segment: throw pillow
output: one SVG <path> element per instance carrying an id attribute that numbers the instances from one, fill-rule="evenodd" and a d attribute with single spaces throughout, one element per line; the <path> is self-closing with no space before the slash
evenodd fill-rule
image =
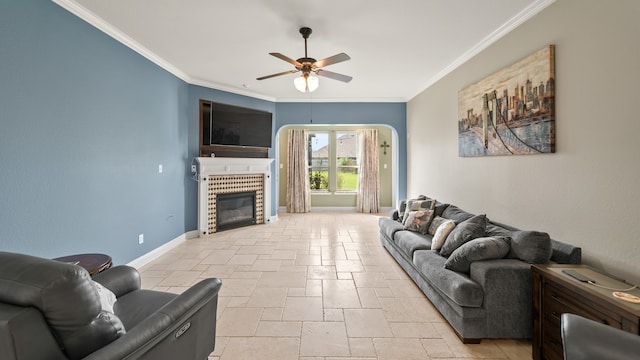
<path id="1" fill-rule="evenodd" d="M 445 241 L 450 233 L 456 226 L 455 222 L 452 220 L 440 218 L 444 220 L 437 228 L 433 236 L 432 240 L 431 249 L 434 250 L 440 250 Z M 434 219 L 432 223 L 436 220 Z"/>
<path id="2" fill-rule="evenodd" d="M 535 231 L 513 231 L 511 235 L 511 248 L 508 257 L 511 258 L 516 258 L 529 263 L 545 263 L 549 262 L 553 251 L 549 234 L 547 233 Z"/>
<path id="3" fill-rule="evenodd" d="M 97 282 L 93 281 L 94 286 L 100 298 L 101 305 L 103 311 L 106 311 L 110 313 L 114 313 L 113 307 L 117 299 L 114 293 Z"/>
<path id="4" fill-rule="evenodd" d="M 454 251 L 444 264 L 444 268 L 458 272 L 469 273 L 471 262 L 482 260 L 499 259 L 505 257 L 509 251 L 509 237 L 484 237 L 472 240 L 462 245 Z"/>
<path id="5" fill-rule="evenodd" d="M 485 231 L 487 220 L 485 215 L 476 215 L 469 219 L 462 222 L 454 228 L 454 229 L 448 236 L 440 251 L 440 255 L 447 257 L 451 255 L 453 251 L 465 243 L 471 240 L 485 236 Z"/>
<path id="6" fill-rule="evenodd" d="M 444 222 L 448 220 L 448 219 L 441 217 L 436 215 L 429 226 L 428 233 L 431 235 L 435 235 L 437 228 Z"/>
<path id="7" fill-rule="evenodd" d="M 427 234 L 428 229 L 429 225 L 433 218 L 434 210 L 421 210 L 417 211 L 410 211 L 407 221 L 404 225 L 404 229 L 407 230 L 419 232 L 423 234 Z"/>
<path id="8" fill-rule="evenodd" d="M 433 210 L 435 207 L 435 200 L 431 199 L 425 200 L 409 200 L 404 213 L 403 224 L 405 224 L 411 211 L 428 210 Z"/>

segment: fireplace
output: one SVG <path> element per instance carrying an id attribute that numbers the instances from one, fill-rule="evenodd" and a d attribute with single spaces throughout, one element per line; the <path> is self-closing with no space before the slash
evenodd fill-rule
<path id="1" fill-rule="evenodd" d="M 271 209 L 271 164 L 274 159 L 250 158 L 205 158 L 201 157 L 197 159 L 199 166 L 195 175 L 198 181 L 198 231 L 201 236 L 216 233 L 222 223 L 222 229 L 255 224 L 263 224 L 272 222 Z M 228 200 L 230 206 L 234 211 L 222 215 L 224 219 L 220 222 L 218 218 L 221 214 L 218 210 L 219 196 L 224 195 L 221 200 L 225 202 L 225 196 L 240 193 L 254 193 L 253 200 L 252 214 L 253 222 L 246 221 L 249 216 L 245 214 L 241 223 L 235 223 L 238 219 L 225 219 L 226 216 L 234 217 L 239 210 L 246 210 L 250 208 L 245 202 L 237 199 Z"/>
<path id="2" fill-rule="evenodd" d="M 217 194 L 216 199 L 217 204 L 216 225 L 218 231 L 250 225 L 256 224 L 256 191 L 243 192 L 225 193 Z"/>

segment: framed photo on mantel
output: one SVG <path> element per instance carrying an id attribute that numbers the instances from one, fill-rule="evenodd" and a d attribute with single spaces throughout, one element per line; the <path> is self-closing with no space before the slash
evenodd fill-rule
<path id="1" fill-rule="evenodd" d="M 554 45 L 550 45 L 503 69 L 459 91 L 458 96 L 458 125 L 459 157 L 466 157 L 504 155 L 523 155 L 555 152 L 555 94 Z"/>

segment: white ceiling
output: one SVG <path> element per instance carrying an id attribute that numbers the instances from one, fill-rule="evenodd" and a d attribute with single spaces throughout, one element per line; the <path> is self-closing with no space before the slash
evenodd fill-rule
<path id="1" fill-rule="evenodd" d="M 52 0 L 189 83 L 274 101 L 407 101 L 462 63 L 549 5 L 553 0 L 228 0 Z M 292 65 L 268 54 L 278 52 L 294 59 L 304 56 L 304 42 L 299 32 L 301 26 L 311 27 L 313 32 L 308 41 L 308 55 L 319 60 L 344 51 L 351 57 L 350 61 L 327 66 L 327 70 L 354 77 L 349 84 L 321 77 L 319 89 L 311 94 L 297 92 L 292 83 L 299 74 L 291 74 L 260 81 L 256 77 L 293 69 Z"/>

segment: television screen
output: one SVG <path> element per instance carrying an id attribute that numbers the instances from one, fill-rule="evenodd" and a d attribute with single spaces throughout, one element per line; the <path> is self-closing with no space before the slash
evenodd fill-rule
<path id="1" fill-rule="evenodd" d="M 213 103 L 211 108 L 209 129 L 210 133 L 210 145 L 229 145 L 259 147 L 270 148 L 272 145 L 272 114 L 269 112 L 258 110 L 239 107 L 223 104 Z"/>

